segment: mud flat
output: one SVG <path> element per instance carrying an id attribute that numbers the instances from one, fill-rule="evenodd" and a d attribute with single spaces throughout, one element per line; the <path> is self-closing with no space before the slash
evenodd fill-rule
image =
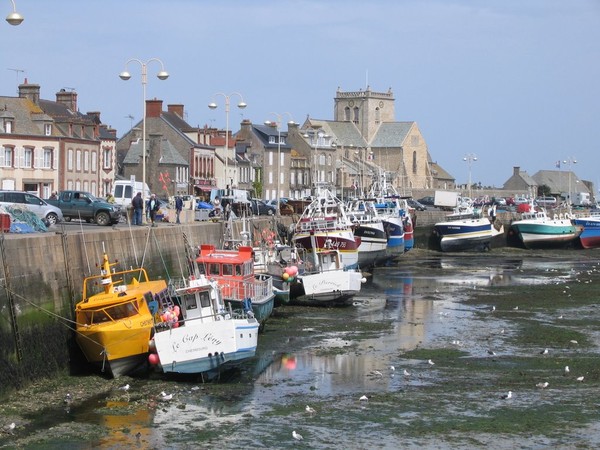
<path id="1" fill-rule="evenodd" d="M 502 248 L 483 255 L 450 255 L 418 250 L 391 267 L 377 268 L 352 307 L 327 309 L 292 307 L 277 308 L 259 342 L 260 354 L 243 369 L 223 375 L 219 381 L 203 384 L 195 379 L 166 379 L 156 375 L 107 381 L 96 374 L 66 375 L 38 382 L 7 396 L 0 407 L 0 447 L 83 448 L 91 447 L 190 448 L 209 445 L 224 448 L 289 448 L 301 445 L 310 448 L 591 448 L 600 446 L 598 411 L 600 320 L 597 303 L 600 268 L 595 251 L 534 252 Z M 161 402 L 159 392 L 173 393 L 173 401 Z M 304 436 L 300 444 L 292 438 L 292 430 Z M 14 422 L 14 430 L 3 428 Z M 501 398 L 511 390 L 511 398 Z"/>

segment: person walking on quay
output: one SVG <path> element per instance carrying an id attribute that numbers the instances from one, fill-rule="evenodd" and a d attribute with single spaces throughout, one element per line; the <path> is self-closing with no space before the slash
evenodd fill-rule
<path id="1" fill-rule="evenodd" d="M 155 218 L 160 206 L 155 194 L 152 194 L 150 199 L 148 202 L 148 209 L 150 220 L 152 225 L 150 226 L 155 227 L 156 227 Z"/>
<path id="2" fill-rule="evenodd" d="M 175 200 L 176 218 L 176 224 L 181 224 L 180 219 L 180 215 L 182 211 L 183 207 L 183 200 L 181 196 L 177 196 Z"/>
<path id="3" fill-rule="evenodd" d="M 132 199 L 131 204 L 133 208 L 133 225 L 142 225 L 143 208 L 144 204 L 141 192 L 138 192 L 136 196 Z"/>

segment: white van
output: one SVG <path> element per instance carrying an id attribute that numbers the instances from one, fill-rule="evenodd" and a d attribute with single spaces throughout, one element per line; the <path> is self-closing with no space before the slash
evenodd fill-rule
<path id="1" fill-rule="evenodd" d="M 113 190 L 112 194 L 115 199 L 115 203 L 121 205 L 124 209 L 130 204 L 132 199 L 138 192 L 142 192 L 144 199 L 148 199 L 151 194 L 147 184 L 140 182 L 128 180 L 116 180 L 113 185 Z M 145 185 L 145 190 L 141 187 Z"/>

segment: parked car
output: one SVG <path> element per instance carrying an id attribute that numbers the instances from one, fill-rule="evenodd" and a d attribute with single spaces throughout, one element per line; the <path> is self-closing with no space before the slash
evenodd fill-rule
<path id="1" fill-rule="evenodd" d="M 422 198 L 417 200 L 417 201 L 423 205 L 432 206 L 436 205 L 435 204 L 435 200 L 434 196 L 426 196 Z"/>
<path id="2" fill-rule="evenodd" d="M 121 209 L 120 205 L 108 203 L 95 197 L 95 196 L 88 192 L 73 190 L 66 190 L 59 193 L 57 199 L 48 199 L 46 202 L 61 209 L 64 218 L 67 222 L 73 219 L 80 219 L 103 226 L 108 226 L 119 223 L 121 213 Z"/>
<path id="3" fill-rule="evenodd" d="M 558 204 L 557 200 L 555 197 L 549 196 L 540 196 L 542 197 L 537 197 L 535 200 L 535 204 L 542 207 L 555 208 Z"/>
<path id="4" fill-rule="evenodd" d="M 252 214 L 257 215 L 272 215 L 276 214 L 276 208 L 274 205 L 270 205 L 260 199 L 252 198 L 251 201 L 251 208 Z"/>
<path id="5" fill-rule="evenodd" d="M 51 224 L 55 224 L 63 220 L 63 215 L 61 211 L 58 207 L 49 204 L 36 195 L 23 191 L 0 191 L 0 206 L 9 206 L 24 207 L 32 212 L 41 220 L 45 220 Z"/>
<path id="6" fill-rule="evenodd" d="M 527 198 L 520 196 L 518 196 L 514 198 L 514 204 L 518 206 L 518 205 L 523 204 L 529 203 L 529 201 Z"/>
<path id="7" fill-rule="evenodd" d="M 407 203 L 409 207 L 413 208 L 418 211 L 424 211 L 427 209 L 425 205 L 414 199 L 407 199 Z"/>

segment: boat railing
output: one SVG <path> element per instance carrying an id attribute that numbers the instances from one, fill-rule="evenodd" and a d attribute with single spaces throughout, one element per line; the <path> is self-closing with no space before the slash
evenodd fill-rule
<path id="1" fill-rule="evenodd" d="M 229 300 L 240 301 L 250 298 L 254 301 L 258 301 L 266 298 L 272 294 L 272 278 L 269 276 L 261 274 L 256 274 L 253 281 L 249 281 L 221 278 L 220 285 L 221 285 L 224 298 Z"/>

